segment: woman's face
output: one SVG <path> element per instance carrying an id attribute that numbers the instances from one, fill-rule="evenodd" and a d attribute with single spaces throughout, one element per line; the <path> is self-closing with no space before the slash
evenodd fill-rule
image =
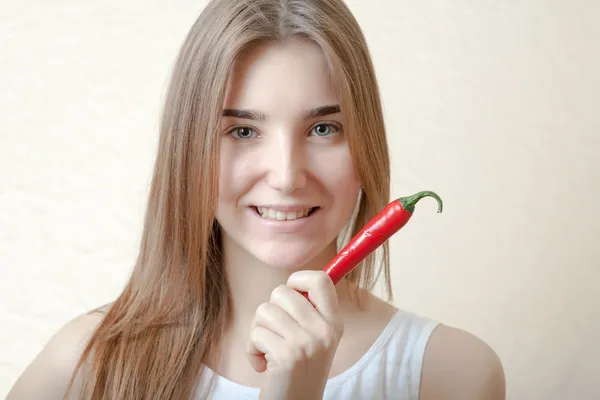
<path id="1" fill-rule="evenodd" d="M 324 56 L 318 46 L 302 39 L 294 39 L 285 44 L 264 43 L 249 50 L 238 59 L 228 85 L 221 125 L 220 185 L 217 215 L 226 245 L 251 256 L 268 265 L 279 268 L 298 268 L 308 264 L 326 249 L 330 251 L 338 234 L 350 217 L 358 196 L 360 185 L 344 133 L 344 122 L 329 79 L 329 70 Z"/>

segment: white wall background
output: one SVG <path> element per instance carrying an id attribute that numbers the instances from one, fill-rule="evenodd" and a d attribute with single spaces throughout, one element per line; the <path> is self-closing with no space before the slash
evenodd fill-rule
<path id="1" fill-rule="evenodd" d="M 392 239 L 395 304 L 478 334 L 498 351 L 506 369 L 509 399 L 600 399 L 600 322 L 600 213 L 597 203 L 600 192 L 600 96 L 600 3 L 592 0 L 440 1 L 354 0 L 349 2 L 368 38 L 381 84 L 393 158 L 393 195 L 401 196 L 425 189 L 436 190 L 445 200 L 445 213 L 437 215 L 433 199 L 423 200 L 411 224 Z M 4 397 L 19 374 L 60 326 L 78 314 L 111 300 L 118 294 L 134 261 L 157 136 L 157 123 L 163 90 L 179 44 L 206 2 L 187 0 L 165 2 L 149 1 L 0 0 L 0 396 Z"/>

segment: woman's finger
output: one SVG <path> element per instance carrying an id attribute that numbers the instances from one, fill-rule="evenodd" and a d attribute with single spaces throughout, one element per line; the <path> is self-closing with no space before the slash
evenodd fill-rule
<path id="1" fill-rule="evenodd" d="M 303 347 L 308 353 L 312 353 L 317 347 L 329 347 L 333 344 L 338 342 L 344 330 L 344 327 L 339 316 L 332 316 L 328 319 L 322 315 L 316 307 L 315 307 L 296 290 L 288 286 L 280 286 L 273 291 L 270 301 L 278 306 L 292 317 L 298 324 L 302 328 L 300 333 L 294 336 L 293 341 Z"/>
<path id="2" fill-rule="evenodd" d="M 315 326 L 323 325 L 326 321 L 325 319 L 311 302 L 307 300 L 304 296 L 292 287 L 284 285 L 280 285 L 272 291 L 269 302 L 277 306 L 289 315 L 300 327 L 309 331 L 312 331 Z"/>
<path id="3" fill-rule="evenodd" d="M 284 345 L 283 338 L 268 329 L 261 326 L 254 326 L 250 333 L 250 338 L 247 344 L 247 356 L 254 370 L 259 373 L 266 371 L 269 362 L 280 357 L 280 354 Z"/>
<path id="4" fill-rule="evenodd" d="M 310 301 L 314 306 L 328 321 L 332 322 L 336 321 L 337 316 L 339 309 L 338 297 L 332 279 L 323 271 L 304 270 L 293 273 L 289 278 L 287 282 L 288 286 L 299 291 L 306 292 Z M 300 296 L 304 297 L 299 293 Z"/>
<path id="5" fill-rule="evenodd" d="M 260 305 L 257 309 L 254 320 L 254 326 L 261 326 L 273 332 L 283 338 L 289 341 L 301 341 L 306 339 L 306 333 L 295 319 L 278 305 L 273 303 L 265 302 Z"/>

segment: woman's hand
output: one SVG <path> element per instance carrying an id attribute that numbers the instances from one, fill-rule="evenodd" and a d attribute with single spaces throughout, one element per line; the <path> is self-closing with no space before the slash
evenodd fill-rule
<path id="1" fill-rule="evenodd" d="M 261 390 L 260 399 L 315 399 L 322 398 L 334 355 L 343 333 L 344 328 L 339 312 L 338 298 L 333 283 L 324 271 L 300 271 L 291 275 L 286 284 L 274 289 L 269 300 L 258 307 L 252 325 L 247 351 L 250 362 L 257 372 L 267 374 L 267 378 Z M 309 301 L 299 291 L 307 292 Z"/>

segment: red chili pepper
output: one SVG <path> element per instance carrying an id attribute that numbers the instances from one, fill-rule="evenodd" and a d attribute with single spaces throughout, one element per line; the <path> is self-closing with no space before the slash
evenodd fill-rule
<path id="1" fill-rule="evenodd" d="M 439 196 L 433 192 L 429 191 L 422 191 L 411 196 L 399 198 L 390 203 L 369 222 L 365 225 L 361 231 L 351 239 L 349 243 L 344 247 L 324 269 L 331 278 L 334 284 L 336 284 L 382 244 L 405 225 L 410 219 L 414 211 L 414 207 L 421 198 L 429 196 L 435 198 L 438 203 L 438 213 L 442 213 L 443 203 Z M 301 293 L 308 299 L 308 294 L 304 292 Z"/>

